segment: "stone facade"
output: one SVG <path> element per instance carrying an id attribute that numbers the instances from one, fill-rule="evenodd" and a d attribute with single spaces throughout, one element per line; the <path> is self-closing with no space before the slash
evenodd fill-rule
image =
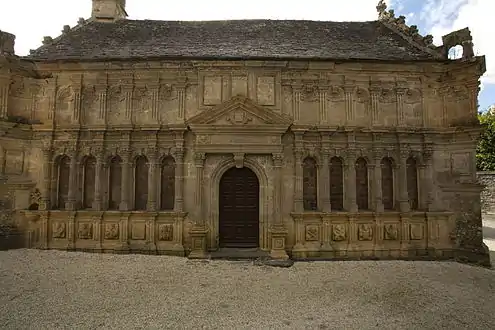
<path id="1" fill-rule="evenodd" d="M 491 213 L 495 212 L 495 172 L 484 171 L 477 173 L 478 181 L 485 186 L 481 194 L 481 207 L 483 213 Z"/>
<path id="2" fill-rule="evenodd" d="M 25 177 L 30 181 L 15 190 L 18 225 L 27 233 L 26 244 L 33 248 L 156 253 L 204 257 L 218 248 L 221 238 L 220 181 L 229 168 L 247 169 L 256 175 L 259 185 L 258 248 L 269 252 L 273 258 L 404 258 L 465 256 L 470 260 L 488 260 L 481 233 L 480 186 L 476 180 L 475 151 L 480 129 L 476 114 L 479 76 L 484 73 L 484 56 L 454 61 L 376 62 L 357 61 L 162 59 L 144 61 L 38 61 L 29 63 L 36 74 L 24 76 L 5 66 L 0 76 L 0 113 L 5 125 L 1 139 L 2 172 L 13 177 Z M 397 19 L 386 15 L 380 18 L 387 24 Z M 443 51 L 429 47 L 426 51 L 441 55 Z M 25 123 L 11 123 L 17 117 L 26 119 Z"/>

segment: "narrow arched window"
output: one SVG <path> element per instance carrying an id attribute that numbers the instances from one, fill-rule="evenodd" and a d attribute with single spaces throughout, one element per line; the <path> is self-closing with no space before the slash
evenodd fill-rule
<path id="1" fill-rule="evenodd" d="M 343 187 L 344 187 L 343 182 L 344 181 L 343 162 L 341 158 L 337 157 L 333 157 L 330 162 L 330 195 L 331 209 L 337 211 L 343 211 L 343 198 L 344 194 Z"/>
<path id="2" fill-rule="evenodd" d="M 383 206 L 385 210 L 394 210 L 394 196 L 393 163 L 392 159 L 388 158 L 383 158 L 381 162 L 381 180 L 382 196 L 382 200 Z"/>
<path id="3" fill-rule="evenodd" d="M 59 158 L 57 165 L 57 203 L 58 209 L 63 210 L 65 209 L 65 204 L 68 200 L 69 191 L 70 173 L 70 158 L 64 155 Z"/>
<path id="4" fill-rule="evenodd" d="M 368 172 L 367 163 L 364 158 L 359 158 L 356 162 L 355 166 L 356 178 L 356 202 L 359 210 L 369 210 L 368 200 L 369 202 L 368 191 Z"/>
<path id="5" fill-rule="evenodd" d="M 316 162 L 313 158 L 309 157 L 303 160 L 303 198 L 304 210 L 317 210 L 317 166 Z"/>
<path id="6" fill-rule="evenodd" d="M 160 203 L 160 210 L 173 210 L 175 201 L 175 160 L 171 157 L 166 157 L 162 160 L 161 167 L 161 180 Z"/>
<path id="7" fill-rule="evenodd" d="M 121 201 L 121 193 L 122 171 L 122 159 L 118 156 L 114 156 L 110 162 L 109 181 L 108 202 L 108 206 L 109 210 L 119 210 L 119 205 Z"/>
<path id="8" fill-rule="evenodd" d="M 137 156 L 135 163 L 135 175 L 134 179 L 135 189 L 135 210 L 146 210 L 148 197 L 148 162 L 146 156 Z"/>
<path id="9" fill-rule="evenodd" d="M 413 157 L 409 157 L 406 164 L 407 186 L 408 197 L 410 205 L 411 210 L 418 210 L 418 181 L 417 176 L 418 178 L 417 162 Z"/>
<path id="10" fill-rule="evenodd" d="M 85 158 L 84 162 L 83 175 L 83 208 L 88 209 L 92 208 L 92 205 L 94 201 L 95 186 L 96 164 L 96 159 L 91 156 Z"/>

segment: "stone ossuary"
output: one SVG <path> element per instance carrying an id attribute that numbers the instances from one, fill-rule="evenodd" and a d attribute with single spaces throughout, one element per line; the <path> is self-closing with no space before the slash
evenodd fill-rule
<path id="1" fill-rule="evenodd" d="M 490 263 L 481 232 L 480 193 L 483 187 L 476 179 L 475 151 L 481 128 L 476 116 L 479 78 L 485 71 L 485 57 L 475 56 L 468 28 L 444 36 L 442 46 L 433 45 L 431 36 L 422 36 L 379 1 L 378 20 L 371 22 L 327 22 L 260 20 L 183 22 L 128 20 L 124 0 L 93 0 L 92 16 L 72 27 L 65 26 L 60 37 L 44 37 L 43 45 L 25 57 L 14 56 L 14 35 L 0 31 L 0 164 L 5 214 L 23 235 L 23 244 L 30 248 L 172 254 L 203 258 L 220 247 L 257 248 L 269 252 L 273 258 L 462 258 L 473 262 Z M 449 48 L 462 45 L 464 57 L 454 60 L 447 58 Z"/>

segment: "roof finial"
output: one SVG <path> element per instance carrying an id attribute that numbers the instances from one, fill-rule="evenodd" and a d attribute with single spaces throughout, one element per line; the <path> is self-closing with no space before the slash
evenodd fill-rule
<path id="1" fill-rule="evenodd" d="M 380 0 L 377 5 L 376 8 L 380 19 L 384 18 L 384 17 L 386 13 L 387 6 L 384 0 Z"/>

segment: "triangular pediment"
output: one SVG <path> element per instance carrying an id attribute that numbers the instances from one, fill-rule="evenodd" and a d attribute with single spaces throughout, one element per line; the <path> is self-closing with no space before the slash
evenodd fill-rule
<path id="1" fill-rule="evenodd" d="M 206 110 L 191 118 L 187 122 L 188 125 L 212 125 L 216 126 L 237 125 L 263 125 L 288 126 L 292 123 L 292 119 L 290 117 L 279 114 L 269 109 L 262 107 L 247 97 L 241 96 L 234 96 L 233 98 L 215 107 L 210 110 Z"/>

